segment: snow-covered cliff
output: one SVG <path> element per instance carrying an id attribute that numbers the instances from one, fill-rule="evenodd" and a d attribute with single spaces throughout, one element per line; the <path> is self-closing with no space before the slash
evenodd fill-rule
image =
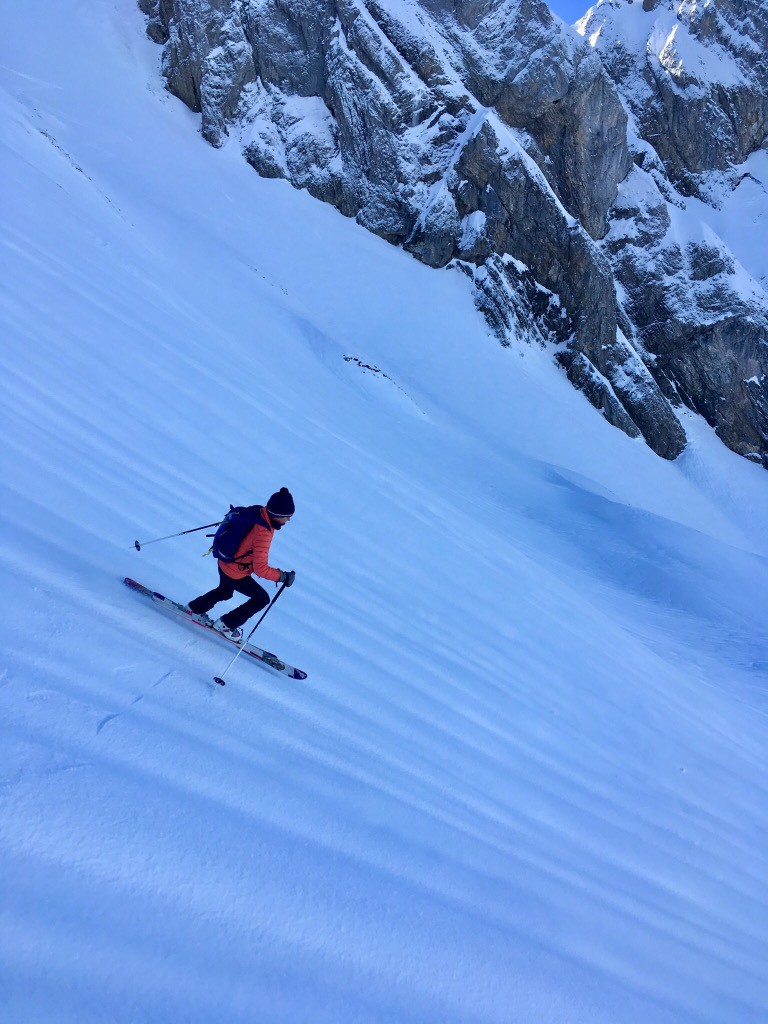
<path id="1" fill-rule="evenodd" d="M 232 138 L 259 174 L 286 178 L 431 266 L 460 268 L 471 279 L 477 302 L 502 343 L 517 337 L 551 346 L 570 377 L 610 421 L 670 459 L 683 449 L 686 437 L 673 408 L 682 402 L 703 413 L 733 449 L 768 463 L 768 407 L 765 399 L 767 299 L 718 238 L 686 210 L 681 176 L 665 161 L 675 137 L 656 145 L 628 95 L 645 105 L 637 23 L 648 17 L 668 23 L 674 5 L 602 2 L 584 18 L 581 38 L 537 0 L 142 0 L 151 37 L 164 45 L 164 72 L 169 89 L 202 115 L 202 133 L 214 146 Z M 690 53 L 700 56 L 708 44 L 732 54 L 733 69 L 749 65 L 751 34 L 727 35 L 730 21 L 700 16 L 689 2 L 677 14 L 693 44 L 682 52 L 661 47 L 681 111 L 689 108 L 680 86 L 695 72 L 679 70 Z M 760 116 L 749 119 L 747 94 L 736 90 L 732 113 L 745 122 L 715 169 L 729 168 L 761 140 Z M 632 15 L 630 40 L 618 45 L 625 14 Z M 692 110 L 698 112 L 699 94 L 691 84 Z"/>
<path id="2" fill-rule="evenodd" d="M 768 464 L 768 324 L 765 269 L 753 253 L 765 245 L 759 237 L 740 237 L 734 253 L 712 228 L 710 212 L 730 205 L 729 217 L 746 229 L 768 211 L 766 163 L 748 159 L 764 145 L 768 123 L 768 7 L 729 0 L 601 0 L 576 26 L 600 56 L 629 114 L 629 143 L 636 167 L 622 185 L 611 215 L 612 227 L 604 243 L 624 297 L 624 306 L 635 327 L 637 342 L 666 393 L 702 413 L 732 449 Z M 748 203 L 742 196 L 745 181 L 753 185 Z"/>
<path id="3" fill-rule="evenodd" d="M 768 8 L 765 4 L 740 0 L 599 0 L 576 26 L 595 49 L 635 119 L 638 134 L 651 142 L 676 188 L 684 194 L 697 194 L 718 202 L 723 185 L 720 172 L 730 172 L 763 144 L 768 130 Z"/>

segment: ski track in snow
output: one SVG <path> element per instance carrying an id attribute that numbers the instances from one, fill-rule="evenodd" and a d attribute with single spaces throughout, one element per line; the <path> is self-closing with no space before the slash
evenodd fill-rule
<path id="1" fill-rule="evenodd" d="M 461 274 L 434 273 L 283 182 L 259 180 L 234 149 L 212 150 L 199 139 L 197 119 L 160 88 L 159 56 L 130 0 L 67 6 L 47 0 L 1 13 L 2 207 L 2 571 L 4 600 L 0 693 L 0 1020 L 84 1024 L 101 1021 L 526 1024 L 759 1024 L 768 1002 L 768 782 L 764 765 L 768 717 L 768 475 L 725 450 L 697 418 L 685 416 L 690 448 L 672 465 L 607 425 L 537 349 L 503 349 L 486 335 Z M 298 683 L 240 658 L 224 691 L 211 682 L 232 652 L 190 625 L 168 618 L 120 584 L 126 574 L 182 602 L 213 585 L 203 533 L 135 550 L 132 543 L 214 520 L 229 502 L 261 501 L 283 483 L 295 492 L 298 515 L 273 543 L 273 564 L 297 569 L 297 580 L 254 638 L 310 673 Z"/>

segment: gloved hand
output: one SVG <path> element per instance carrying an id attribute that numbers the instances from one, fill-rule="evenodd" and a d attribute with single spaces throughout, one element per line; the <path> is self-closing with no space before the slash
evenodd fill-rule
<path id="1" fill-rule="evenodd" d="M 290 587 L 293 583 L 295 579 L 295 570 L 288 571 L 280 570 L 280 576 L 279 583 L 283 584 L 287 587 Z"/>

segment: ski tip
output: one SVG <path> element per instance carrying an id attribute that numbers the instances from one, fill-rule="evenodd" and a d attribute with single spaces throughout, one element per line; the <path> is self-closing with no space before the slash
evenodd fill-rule
<path id="1" fill-rule="evenodd" d="M 296 669 L 294 671 L 294 678 L 301 680 L 307 679 L 307 674 L 304 670 Z"/>
<path id="2" fill-rule="evenodd" d="M 225 681 L 223 678 L 219 677 L 212 677 L 214 678 L 214 682 L 218 684 L 219 685 L 223 686 L 225 685 Z"/>

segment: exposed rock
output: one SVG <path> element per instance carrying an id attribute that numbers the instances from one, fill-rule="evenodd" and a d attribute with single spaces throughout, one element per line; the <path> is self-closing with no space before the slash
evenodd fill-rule
<path id="1" fill-rule="evenodd" d="M 571 353 L 571 358 L 564 361 L 568 376 L 574 386 L 581 390 L 595 407 L 600 410 L 610 423 L 620 428 L 631 437 L 640 437 L 640 431 L 628 415 L 607 380 L 583 353 Z M 673 457 L 679 454 L 679 450 L 673 450 Z"/>
<path id="2" fill-rule="evenodd" d="M 704 416 L 731 449 L 768 464 L 768 425 L 766 393 L 768 378 L 768 320 L 764 293 L 736 262 L 718 238 L 702 224 L 697 226 L 698 237 L 691 237 L 692 225 L 679 210 L 667 203 L 648 174 L 636 168 L 621 188 L 612 229 L 604 243 L 626 295 L 625 308 L 637 331 L 638 340 L 655 377 L 670 398 L 677 398 Z"/>
<path id="3" fill-rule="evenodd" d="M 672 181 L 683 194 L 709 198 L 708 171 L 727 171 L 732 165 L 741 163 L 762 144 L 768 130 L 768 4 L 739 0 L 710 0 L 706 3 L 689 0 L 658 0 L 641 4 L 628 0 L 598 0 L 578 25 L 580 33 L 589 38 L 634 115 L 640 136 L 650 141 L 661 158 Z"/>
<path id="4" fill-rule="evenodd" d="M 616 194 L 617 183 L 627 174 L 631 162 L 626 143 L 626 115 L 599 60 L 569 32 L 561 32 L 555 27 L 549 7 L 541 0 L 491 0 L 450 3 L 445 0 L 431 0 L 422 5 L 433 14 L 445 38 L 451 42 L 453 62 L 465 87 L 484 107 L 492 107 L 504 123 L 529 134 L 532 144 L 529 149 L 564 205 L 594 238 L 603 236 L 607 227 L 606 215 Z"/>
<path id="5" fill-rule="evenodd" d="M 628 0 L 601 0 L 583 18 L 578 29 L 592 42 L 634 117 L 634 130 L 647 141 L 632 140 L 638 170 L 623 184 L 612 214 L 612 229 L 605 242 L 615 274 L 627 294 L 626 311 L 634 324 L 645 359 L 664 392 L 703 414 L 729 447 L 768 466 L 768 296 L 737 264 L 720 240 L 687 213 L 681 195 L 694 195 L 717 206 L 721 195 L 739 182 L 741 173 L 736 166 L 764 143 L 768 124 L 768 9 L 765 4 L 744 4 L 736 0 L 711 0 L 706 4 L 668 0 L 639 5 Z"/>
<path id="6" fill-rule="evenodd" d="M 168 34 L 166 28 L 167 20 L 160 16 L 160 4 L 159 0 L 138 0 L 139 7 L 147 17 L 147 35 L 154 42 L 162 45 L 168 40 Z"/>

